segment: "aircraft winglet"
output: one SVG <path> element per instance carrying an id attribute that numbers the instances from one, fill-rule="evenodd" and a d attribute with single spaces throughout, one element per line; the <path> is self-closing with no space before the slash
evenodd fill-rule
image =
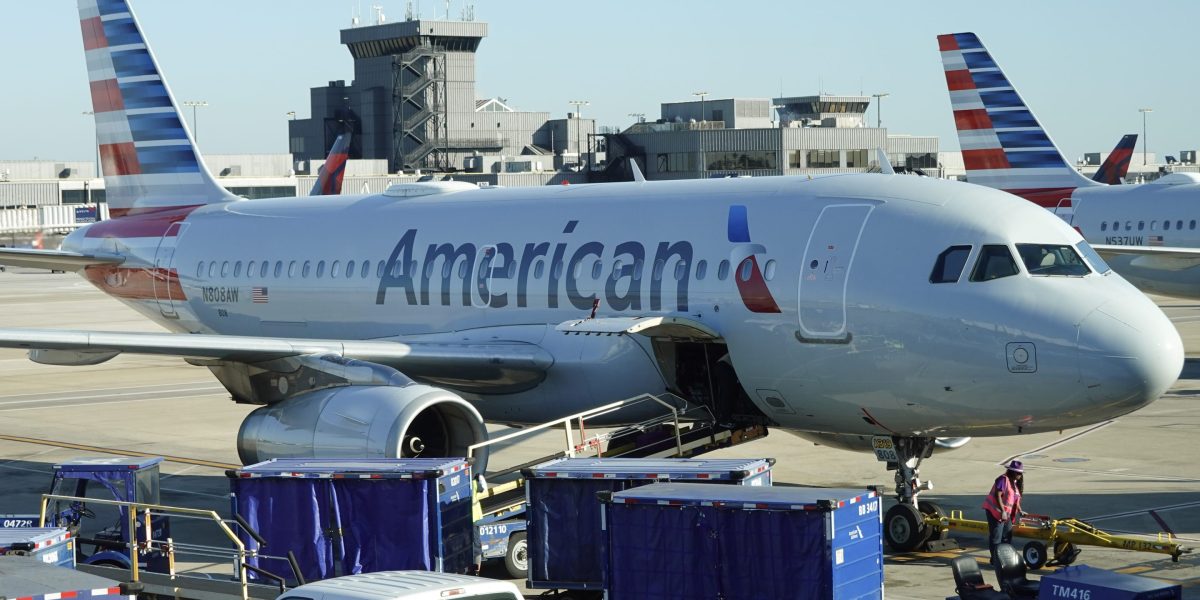
<path id="1" fill-rule="evenodd" d="M 883 148 L 878 148 L 877 146 L 876 151 L 878 165 L 882 174 L 886 174 L 890 175 L 895 174 L 895 171 L 891 165 L 886 153 Z"/>
<path id="2" fill-rule="evenodd" d="M 634 182 L 645 182 L 646 180 L 635 158 L 629 157 L 629 163 L 633 178 Z"/>

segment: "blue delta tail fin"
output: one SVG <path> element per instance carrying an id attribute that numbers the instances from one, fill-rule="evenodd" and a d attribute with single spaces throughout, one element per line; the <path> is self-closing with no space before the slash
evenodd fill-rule
<path id="1" fill-rule="evenodd" d="M 1122 183 L 1129 169 L 1132 156 L 1138 136 L 1137 134 L 1125 134 L 1091 179 L 1100 183 L 1111 185 L 1118 185 Z"/>
<path id="2" fill-rule="evenodd" d="M 78 4 L 107 202 L 114 217 L 157 210 L 232 201 L 238 199 L 218 185 L 205 166 L 127 0 L 79 0 Z"/>
<path id="3" fill-rule="evenodd" d="M 1099 184 L 1083 176 L 1064 158 L 1003 72 L 974 33 L 956 33 L 937 36 L 968 181 L 1007 191 L 1049 208 L 1057 207 L 1075 188 Z"/>
<path id="4" fill-rule="evenodd" d="M 341 193 L 343 178 L 348 157 L 349 147 L 352 135 L 349 131 L 339 135 L 332 146 L 325 162 L 319 170 L 317 180 L 309 195 L 336 195 Z"/>

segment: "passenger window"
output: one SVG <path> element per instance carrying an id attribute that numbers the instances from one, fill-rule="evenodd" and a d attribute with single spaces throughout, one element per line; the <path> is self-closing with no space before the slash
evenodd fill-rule
<path id="1" fill-rule="evenodd" d="M 1029 274 L 1037 276 L 1082 276 L 1091 272 L 1072 246 L 1066 245 L 1017 244 L 1017 250 L 1022 259 Z"/>
<path id="2" fill-rule="evenodd" d="M 1113 229 L 1114 231 L 1118 231 L 1121 229 L 1119 221 L 1114 221 L 1113 225 Z"/>
<path id="3" fill-rule="evenodd" d="M 1177 220 L 1176 223 L 1176 229 L 1178 230 L 1182 230 L 1183 228 L 1183 221 L 1181 220 Z"/>
<path id="4" fill-rule="evenodd" d="M 259 277 L 265 279 L 267 275 L 269 266 L 269 261 L 263 261 L 260 266 L 260 270 Z"/>
<path id="5" fill-rule="evenodd" d="M 674 273 L 674 277 L 676 281 L 682 281 L 685 277 L 688 271 L 688 267 L 687 262 L 681 261 L 676 264 Z"/>
<path id="6" fill-rule="evenodd" d="M 1130 231 L 1132 231 L 1133 227 L 1132 225 L 1132 221 L 1126 221 L 1124 225 L 1125 230 Z"/>
<path id="7" fill-rule="evenodd" d="M 237 261 L 234 266 L 233 275 L 234 278 L 240 277 L 242 269 L 242 261 Z"/>
<path id="8" fill-rule="evenodd" d="M 375 277 L 378 279 L 382 279 L 385 267 L 385 262 L 381 259 L 376 265 Z"/>
<path id="9" fill-rule="evenodd" d="M 204 271 L 204 261 L 199 261 L 198 266 L 196 277 L 199 278 L 203 277 Z"/>
<path id="10" fill-rule="evenodd" d="M 1196 220 L 1190 220 L 1189 223 L 1189 230 L 1194 230 L 1196 227 Z"/>
<path id="11" fill-rule="evenodd" d="M 1157 230 L 1157 221 L 1153 219 L 1150 223 L 1150 230 L 1153 231 Z"/>
<path id="12" fill-rule="evenodd" d="M 729 273 L 729 269 L 730 265 L 728 260 L 723 260 L 718 264 L 718 269 L 717 276 L 718 280 L 723 281 L 727 279 Z"/>
<path id="13" fill-rule="evenodd" d="M 972 247 L 968 245 L 951 246 L 938 255 L 932 272 L 929 279 L 930 283 L 954 283 L 958 281 L 964 268 Z"/>
<path id="14" fill-rule="evenodd" d="M 316 270 L 315 277 L 319 279 L 323 277 L 325 270 L 326 265 L 324 260 L 318 262 Z"/>
<path id="15" fill-rule="evenodd" d="M 330 268 L 330 278 L 337 278 L 340 273 L 340 261 L 336 260 L 331 263 Z"/>
<path id="16" fill-rule="evenodd" d="M 1102 222 L 1101 225 L 1101 231 L 1106 231 L 1107 229 L 1107 222 Z"/>
<path id="17" fill-rule="evenodd" d="M 976 264 L 969 280 L 974 282 L 987 281 L 1014 275 L 1019 272 L 1016 264 L 1008 247 L 1004 245 L 983 245 Z"/>
<path id="18" fill-rule="evenodd" d="M 297 273 L 297 261 L 290 261 L 288 265 L 288 270 L 287 274 L 289 278 L 294 278 Z"/>
<path id="19" fill-rule="evenodd" d="M 774 277 L 776 269 L 776 261 L 773 259 L 769 259 L 766 263 L 764 267 L 764 277 L 766 281 L 771 281 Z"/>
<path id="20" fill-rule="evenodd" d="M 395 278 L 401 276 L 402 267 L 402 263 L 399 261 L 392 263 L 391 276 Z"/>
<path id="21" fill-rule="evenodd" d="M 555 263 L 552 268 L 552 274 L 553 278 L 557 279 L 561 279 L 563 271 L 563 265 L 560 261 L 560 263 Z"/>
<path id="22" fill-rule="evenodd" d="M 1093 270 L 1102 274 L 1110 272 L 1111 269 L 1098 253 L 1085 241 L 1081 241 L 1075 246 L 1079 252 L 1090 264 Z"/>
<path id="23" fill-rule="evenodd" d="M 745 258 L 740 265 L 738 278 L 745 283 L 750 280 L 753 269 L 753 260 L 750 258 Z"/>
<path id="24" fill-rule="evenodd" d="M 697 261 L 696 270 L 696 280 L 703 280 L 706 274 L 707 266 L 707 261 L 703 260 Z"/>
<path id="25" fill-rule="evenodd" d="M 1145 225 L 1144 221 L 1139 221 L 1138 226 L 1138 230 L 1140 231 L 1144 230 L 1144 225 Z"/>
<path id="26" fill-rule="evenodd" d="M 534 266 L 534 278 L 539 279 L 543 277 L 545 262 L 539 259 Z"/>
<path id="27" fill-rule="evenodd" d="M 216 269 L 217 265 L 216 261 L 211 261 L 208 266 L 208 278 L 211 279 L 216 276 Z"/>
<path id="28" fill-rule="evenodd" d="M 353 259 L 347 262 L 345 274 L 347 279 L 353 277 L 356 271 L 355 266 L 356 268 L 356 263 Z"/>
<path id="29" fill-rule="evenodd" d="M 515 260 L 509 259 L 506 271 L 507 275 L 507 278 L 512 278 L 516 276 L 517 264 Z"/>
<path id="30" fill-rule="evenodd" d="M 256 270 L 257 265 L 257 261 L 252 260 L 248 264 L 246 272 L 247 277 L 250 278 L 254 277 L 254 274 Z"/>
<path id="31" fill-rule="evenodd" d="M 615 260 L 613 265 L 612 276 L 611 276 L 614 281 L 619 279 L 623 265 L 621 260 Z"/>
<path id="32" fill-rule="evenodd" d="M 573 270 L 572 274 L 572 278 L 576 280 L 580 278 L 582 271 L 582 262 L 577 262 Z"/>
<path id="33" fill-rule="evenodd" d="M 642 278 L 643 268 L 643 260 L 639 259 L 635 260 L 634 267 L 634 279 L 640 280 Z"/>
<path id="34" fill-rule="evenodd" d="M 220 274 L 222 278 L 227 277 L 229 274 L 230 269 L 230 265 L 229 261 L 223 261 L 221 267 Z"/>
<path id="35" fill-rule="evenodd" d="M 603 269 L 603 265 L 601 261 L 596 260 L 593 265 L 591 275 L 592 275 L 592 279 L 597 280 L 601 277 Z"/>
<path id="36" fill-rule="evenodd" d="M 308 278 L 311 270 L 311 261 L 304 261 L 301 274 L 302 278 Z"/>
<path id="37" fill-rule="evenodd" d="M 1171 229 L 1171 221 L 1167 220 L 1164 220 L 1163 225 L 1164 232 L 1165 231 L 1167 231 Z"/>
<path id="38" fill-rule="evenodd" d="M 655 261 L 652 271 L 652 279 L 656 281 L 661 280 L 665 266 L 665 260 L 659 259 Z"/>
<path id="39" fill-rule="evenodd" d="M 274 271 L 274 278 L 280 278 L 282 274 L 282 261 L 276 261 Z"/>
<path id="40" fill-rule="evenodd" d="M 361 265 L 361 273 L 360 278 L 365 279 L 369 277 L 370 271 L 370 261 L 363 261 Z"/>

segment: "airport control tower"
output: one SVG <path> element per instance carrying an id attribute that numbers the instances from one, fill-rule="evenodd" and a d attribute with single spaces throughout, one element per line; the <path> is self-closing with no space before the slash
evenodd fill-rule
<path id="1" fill-rule="evenodd" d="M 537 145 L 539 134 L 547 130 L 548 112 L 516 112 L 500 101 L 477 100 L 475 88 L 475 53 L 488 31 L 487 24 L 470 20 L 450 21 L 415 19 L 387 24 L 381 17 L 376 24 L 341 30 L 341 42 L 346 45 L 354 60 L 354 82 L 332 81 L 328 86 L 311 89 L 311 118 L 290 121 L 290 149 L 295 159 L 321 159 L 340 131 L 348 127 L 356 133 L 350 155 L 356 158 L 387 159 L 391 171 L 416 168 L 435 169 L 461 168 L 465 157 L 475 154 L 534 154 L 551 151 Z"/>

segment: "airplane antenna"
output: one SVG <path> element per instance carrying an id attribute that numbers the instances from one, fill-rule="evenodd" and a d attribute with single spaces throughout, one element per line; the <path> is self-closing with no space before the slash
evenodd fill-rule
<path id="1" fill-rule="evenodd" d="M 386 17 L 383 11 L 384 7 L 380 5 L 373 5 L 372 8 L 376 15 L 376 25 L 381 25 L 385 23 Z"/>
<path id="2" fill-rule="evenodd" d="M 445 19 L 446 21 L 450 21 L 450 14 L 451 6 L 450 8 L 451 0 L 445 0 L 446 10 L 445 15 Z"/>
<path id="3" fill-rule="evenodd" d="M 463 20 L 466 21 L 475 21 L 475 6 L 473 2 L 467 2 L 464 9 Z"/>

